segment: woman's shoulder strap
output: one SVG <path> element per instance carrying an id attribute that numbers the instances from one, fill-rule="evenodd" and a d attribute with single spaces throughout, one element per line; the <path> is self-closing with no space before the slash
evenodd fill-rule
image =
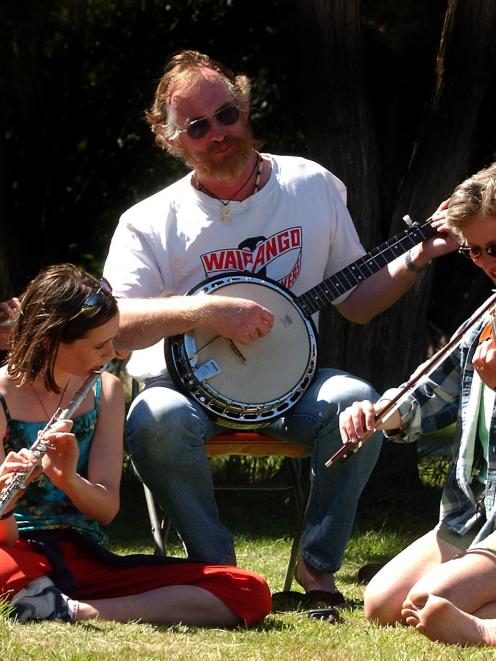
<path id="1" fill-rule="evenodd" d="M 11 418 L 7 403 L 5 398 L 3 394 L 1 392 L 0 394 L 0 404 L 2 407 L 4 411 L 7 421 L 8 423 L 11 419 Z"/>

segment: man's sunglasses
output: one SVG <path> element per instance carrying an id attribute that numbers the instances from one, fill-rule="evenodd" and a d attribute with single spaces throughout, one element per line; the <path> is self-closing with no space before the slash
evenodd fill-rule
<path id="1" fill-rule="evenodd" d="M 203 138 L 208 132 L 211 126 L 211 120 L 215 118 L 216 121 L 223 126 L 230 126 L 239 121 L 240 115 L 240 111 L 239 106 L 233 104 L 229 104 L 224 106 L 210 116 L 203 117 L 193 120 L 183 129 L 179 128 L 176 129 L 176 136 L 185 132 L 191 139 L 196 140 Z"/>
<path id="2" fill-rule="evenodd" d="M 109 282 L 105 278 L 101 278 L 98 288 L 87 297 L 84 302 L 80 311 L 84 311 L 102 305 L 102 294 L 108 295 L 112 295 L 112 288 Z"/>
<path id="3" fill-rule="evenodd" d="M 496 258 L 496 246 L 490 246 L 486 248 L 482 248 L 478 246 L 471 246 L 463 245 L 458 248 L 458 252 L 467 258 L 474 260 L 474 259 L 478 259 L 485 253 L 491 257 Z"/>

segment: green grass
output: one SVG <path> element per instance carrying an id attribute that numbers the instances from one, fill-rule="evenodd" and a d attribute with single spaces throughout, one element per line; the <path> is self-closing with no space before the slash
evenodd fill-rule
<path id="1" fill-rule="evenodd" d="M 429 516 L 408 513 L 399 499 L 378 502 L 369 495 L 361 507 L 355 532 L 347 550 L 344 565 L 338 576 L 338 585 L 353 605 L 340 625 L 311 620 L 303 613 L 286 613 L 269 616 L 262 625 L 249 630 L 239 629 L 233 631 L 198 629 L 182 626 L 162 627 L 138 623 L 122 624 L 95 622 L 72 625 L 55 622 L 18 625 L 4 616 L 0 622 L 0 659 L 8 661 L 46 660 L 89 661 L 150 659 L 199 660 L 249 660 L 306 661 L 323 659 L 365 661 L 379 660 L 404 661 L 435 659 L 495 659 L 492 649 L 462 648 L 432 643 L 411 629 L 402 627 L 381 629 L 364 621 L 362 606 L 363 586 L 358 583 L 356 574 L 362 564 L 392 556 L 417 536 L 431 527 L 436 516 L 439 492 L 426 489 L 421 508 L 430 512 Z M 266 576 L 273 591 L 281 590 L 288 558 L 294 518 L 292 504 L 285 493 L 258 494 L 225 492 L 217 496 L 222 517 L 236 535 L 239 565 L 255 570 Z M 152 551 L 142 491 L 131 477 L 124 480 L 122 512 L 109 530 L 112 548 L 121 553 Z M 183 554 L 176 540 L 172 539 L 172 554 Z"/>

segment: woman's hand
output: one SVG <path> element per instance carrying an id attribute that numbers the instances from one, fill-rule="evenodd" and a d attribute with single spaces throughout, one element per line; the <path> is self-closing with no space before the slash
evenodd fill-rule
<path id="1" fill-rule="evenodd" d="M 377 420 L 387 405 L 386 401 L 381 402 L 378 406 L 371 401 L 365 400 L 363 401 L 354 403 L 342 412 L 339 417 L 339 425 L 341 437 L 344 444 L 349 443 L 359 443 L 364 437 L 370 433 L 380 429 L 388 430 L 401 428 L 401 419 L 398 411 L 394 411 L 385 421 L 378 423 Z"/>
<path id="2" fill-rule="evenodd" d="M 36 463 L 36 457 L 31 451 L 23 447 L 19 452 L 10 451 L 6 456 L 4 460 L 0 465 L 0 488 L 3 488 L 9 484 L 16 473 L 24 473 L 29 471 Z M 41 467 L 38 468 L 37 475 L 30 476 L 30 481 L 36 477 L 41 473 Z"/>
<path id="3" fill-rule="evenodd" d="M 364 436 L 367 432 L 375 430 L 375 419 L 376 411 L 373 402 L 367 400 L 359 402 L 355 402 L 350 406 L 340 413 L 339 420 L 339 425 L 341 437 L 343 443 L 358 443 Z"/>
<path id="4" fill-rule="evenodd" d="M 50 447 L 42 459 L 43 472 L 52 483 L 61 490 L 65 491 L 70 484 L 74 481 L 77 473 L 77 464 L 79 456 L 79 450 L 76 438 L 74 434 L 70 433 L 72 426 L 72 421 L 68 420 L 65 420 L 56 422 L 49 432 L 44 435 L 44 439 Z"/>
<path id="5" fill-rule="evenodd" d="M 486 385 L 492 389 L 496 389 L 496 343 L 491 339 L 487 339 L 479 344 L 474 354 L 472 362 L 481 379 Z"/>
<path id="6" fill-rule="evenodd" d="M 0 465 L 0 490 L 7 488 L 14 478 L 16 474 L 29 472 L 36 464 L 37 460 L 34 454 L 29 449 L 23 448 L 18 452 L 10 451 Z M 41 466 L 37 466 L 26 480 L 26 486 L 40 475 L 42 470 Z M 26 489 L 19 489 L 12 499 L 10 506 L 6 506 L 7 511 L 14 509 L 14 504 L 23 494 Z"/>

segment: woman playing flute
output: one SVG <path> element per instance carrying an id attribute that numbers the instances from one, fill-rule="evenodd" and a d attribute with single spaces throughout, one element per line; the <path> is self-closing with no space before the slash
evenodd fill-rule
<path id="1" fill-rule="evenodd" d="M 85 620 L 96 618 L 126 622 L 132 620 L 164 624 L 181 623 L 204 626 L 250 625 L 263 619 L 271 607 L 270 593 L 263 577 L 238 568 L 143 555 L 117 556 L 106 549 L 102 525 L 108 525 L 119 511 L 119 492 L 123 455 L 124 394 L 120 380 L 104 371 L 78 406 L 72 421 L 61 419 L 46 427 L 54 411 L 68 406 L 86 379 L 114 356 L 113 340 L 118 328 L 118 308 L 109 286 L 70 264 L 53 266 L 34 278 L 20 299 L 20 308 L 13 327 L 7 364 L 0 370 L 0 434 L 4 444 L 0 449 L 0 489 L 4 490 L 11 479 L 22 471 L 30 473 L 28 488 L 16 494 L 0 519 L 0 595 L 11 602 L 13 613 L 19 621 L 52 619 Z M 34 471 L 35 457 L 32 450 L 40 430 L 48 448 Z"/>
<path id="2" fill-rule="evenodd" d="M 468 331 L 460 345 L 407 398 L 395 413 L 379 426 L 394 440 L 413 441 L 422 433 L 432 432 L 456 422 L 454 459 L 443 490 L 439 525 L 397 555 L 373 577 L 365 592 L 365 613 L 367 618 L 382 624 L 406 623 L 432 639 L 450 643 L 496 645 L 496 409 L 495 398 L 496 376 L 496 346 L 494 338 L 494 320 L 486 318 Z M 447 221 L 463 243 L 461 250 L 496 283 L 496 162 L 459 185 L 451 197 L 447 214 Z M 394 389 L 385 393 L 377 403 L 357 402 L 342 413 L 339 420 L 343 442 L 358 442 L 375 424 L 375 416 L 398 391 Z"/>

